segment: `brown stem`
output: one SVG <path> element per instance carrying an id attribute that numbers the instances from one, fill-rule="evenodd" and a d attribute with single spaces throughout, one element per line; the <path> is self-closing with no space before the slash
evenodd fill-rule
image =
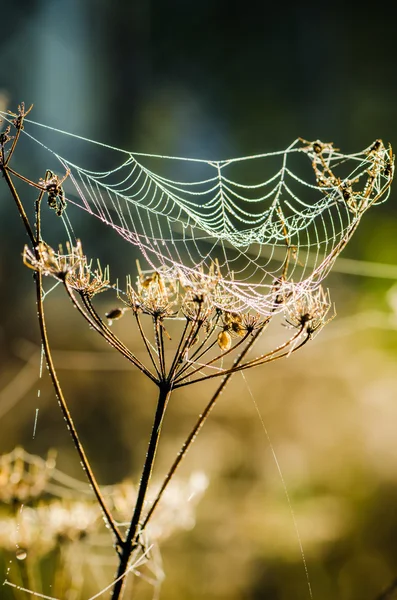
<path id="1" fill-rule="evenodd" d="M 24 208 L 21 202 L 17 191 L 8 173 L 9 167 L 5 168 L 4 165 L 1 169 L 3 173 L 4 177 L 14 199 L 17 205 L 18 211 L 23 221 L 25 228 L 30 239 L 33 247 L 35 247 L 36 241 L 32 228 L 30 224 Z"/>
<path id="2" fill-rule="evenodd" d="M 140 334 L 144 343 L 149 356 L 157 374 L 158 379 L 160 379 L 160 372 L 155 361 L 151 348 L 144 331 L 138 314 L 137 311 L 134 311 L 137 324 Z"/>
<path id="3" fill-rule="evenodd" d="M 142 526 L 142 530 L 145 528 L 157 506 L 164 492 L 179 466 L 195 439 L 215 405 L 216 402 L 233 375 L 233 372 L 229 372 L 222 381 L 194 426 L 180 450 L 175 460 L 167 474 L 162 485 L 143 522 Z M 255 343 L 262 334 L 267 324 L 255 332 L 252 336 L 247 345 L 242 351 L 240 355 L 234 361 L 233 367 L 237 367 L 251 349 Z"/>
<path id="4" fill-rule="evenodd" d="M 203 340 L 197 349 L 191 354 L 189 358 L 189 362 L 185 363 L 178 371 L 175 377 L 180 378 L 183 373 L 191 367 L 191 363 L 198 360 L 212 348 L 217 344 L 217 340 L 211 343 L 205 348 L 206 343 L 210 338 L 214 332 L 217 326 L 220 316 L 219 312 L 213 324 L 209 330 L 206 334 Z"/>
<path id="5" fill-rule="evenodd" d="M 116 582 L 113 589 L 112 600 L 118 600 L 121 596 L 124 587 L 129 560 L 133 552 L 137 545 L 138 536 L 142 529 L 139 525 L 150 480 L 160 435 L 163 420 L 165 412 L 171 392 L 170 385 L 162 383 L 159 390 L 159 394 L 155 416 L 145 461 L 140 482 L 134 510 L 127 536 L 120 555 L 120 560 L 116 578 Z"/>
<path id="6" fill-rule="evenodd" d="M 37 300 L 38 318 L 43 348 L 51 378 L 61 409 L 87 477 L 91 485 L 98 502 L 101 507 L 109 526 L 115 535 L 118 545 L 121 545 L 123 540 L 111 514 L 107 507 L 91 468 L 83 447 L 80 441 L 60 385 L 53 362 L 47 334 L 44 311 L 43 300 L 43 296 L 42 273 L 39 271 L 35 273 L 36 296 Z M 27 232 L 31 240 L 38 262 L 40 258 L 36 247 L 41 238 L 41 231 L 40 208 L 43 193 L 40 193 L 38 200 L 36 202 L 36 236 L 34 235 L 19 196 L 8 174 L 6 169 L 2 168 L 7 183 L 17 205 L 18 210 L 23 220 Z"/>
<path id="7" fill-rule="evenodd" d="M 53 361 L 47 334 L 44 311 L 43 298 L 42 273 L 38 270 L 35 274 L 36 293 L 39 323 L 43 348 L 50 375 L 59 404 L 76 449 L 79 455 L 83 469 L 86 473 L 88 479 L 109 526 L 116 538 L 118 546 L 121 546 L 123 542 L 122 537 L 106 504 L 92 470 L 90 464 L 80 440 L 61 388 L 56 372 Z M 37 234 L 40 240 L 41 233 L 40 230 L 40 221 L 37 219 Z M 39 262 L 40 257 L 36 249 L 36 257 Z M 40 210 L 40 203 L 38 202 L 37 210 Z"/>
<path id="8" fill-rule="evenodd" d="M 90 297 L 85 294 L 81 294 L 81 297 L 85 306 L 94 322 L 89 320 L 90 323 L 107 342 L 118 351 L 155 383 L 157 383 L 157 379 L 152 374 L 138 358 L 134 355 L 132 353 L 106 325 L 96 311 Z"/>
<path id="9" fill-rule="evenodd" d="M 297 341 L 304 331 L 304 326 L 297 333 L 296 335 L 291 338 L 286 342 L 274 350 L 257 358 L 236 367 L 233 366 L 229 369 L 222 370 L 216 373 L 199 378 L 194 380 L 181 383 L 174 386 L 174 389 L 211 379 L 251 368 L 263 364 L 277 360 L 283 357 L 288 356 L 304 345 L 310 338 L 310 334 L 307 334 L 303 341 L 299 344 L 286 352 L 281 354 L 277 354 L 292 344 Z"/>
<path id="10" fill-rule="evenodd" d="M 174 355 L 173 361 L 172 361 L 168 376 L 170 381 L 173 381 L 175 377 L 175 372 L 177 367 L 179 363 L 182 358 L 182 347 L 186 341 L 185 337 L 189 326 L 189 322 L 190 321 L 186 320 L 183 330 L 179 339 L 178 346 Z"/>
<path id="11" fill-rule="evenodd" d="M 160 323 L 159 319 L 156 315 L 153 319 L 154 321 L 154 325 L 155 339 L 157 351 L 159 359 L 160 371 L 161 378 L 164 382 L 165 378 L 165 365 L 164 358 L 163 347 L 161 343 L 160 330 Z"/>
<path id="12" fill-rule="evenodd" d="M 19 139 L 20 134 L 23 128 L 23 122 L 25 117 L 29 114 L 33 107 L 33 103 L 26 112 L 24 108 L 24 103 L 22 103 L 19 108 L 20 110 L 19 114 L 11 114 L 17 119 L 13 123 L 16 129 L 16 133 L 10 150 L 8 155 L 4 163 L 4 165 L 6 168 L 14 152 L 16 146 Z"/>
<path id="13" fill-rule="evenodd" d="M 205 364 L 204 366 L 207 367 L 216 362 L 222 359 L 226 356 L 231 353 L 247 340 L 247 338 L 251 334 L 247 331 L 243 338 L 242 338 L 233 346 L 228 350 L 218 355 Z M 176 380 L 176 386 L 182 381 L 198 372 L 202 370 L 203 366 L 200 366 L 182 377 L 178 377 Z M 204 351 L 203 354 L 199 356 L 201 356 L 206 353 Z M 212 343 L 211 345 L 210 347 L 212 347 Z"/>
<path id="14" fill-rule="evenodd" d="M 12 167 L 7 166 L 6 169 L 12 174 L 24 182 L 40 190 L 43 190 L 43 186 L 25 177 L 11 168 Z"/>

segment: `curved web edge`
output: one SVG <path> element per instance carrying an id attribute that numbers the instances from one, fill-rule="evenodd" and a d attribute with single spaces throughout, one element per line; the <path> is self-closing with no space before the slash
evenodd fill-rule
<path id="1" fill-rule="evenodd" d="M 82 168 L 47 148 L 69 175 L 65 185 L 67 202 L 84 210 L 112 228 L 127 241 L 137 246 L 151 269 L 161 270 L 165 277 L 205 278 L 215 263 L 219 286 L 231 310 L 254 310 L 265 315 L 275 311 L 274 282 L 283 286 L 286 299 L 297 285 L 302 292 L 318 287 L 353 234 L 366 209 L 388 198 L 393 172 L 393 154 L 378 140 L 361 152 L 349 155 L 343 154 L 327 143 L 297 140 L 284 151 L 221 161 L 197 160 L 130 153 L 110 148 L 121 156 L 117 166 L 110 171 L 96 172 Z M 36 142 L 41 143 L 28 132 L 23 131 Z"/>

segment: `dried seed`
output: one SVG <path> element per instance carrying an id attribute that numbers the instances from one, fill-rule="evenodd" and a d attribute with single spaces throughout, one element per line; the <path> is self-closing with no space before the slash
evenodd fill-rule
<path id="1" fill-rule="evenodd" d="M 232 341 L 230 334 L 226 331 L 223 331 L 218 334 L 218 338 L 217 341 L 219 346 L 222 351 L 226 351 L 230 349 Z"/>

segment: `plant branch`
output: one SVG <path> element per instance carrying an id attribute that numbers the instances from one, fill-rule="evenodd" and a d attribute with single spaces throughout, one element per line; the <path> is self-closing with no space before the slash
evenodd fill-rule
<path id="1" fill-rule="evenodd" d="M 231 374 L 240 371 L 273 361 L 283 357 L 288 356 L 304 345 L 310 338 L 310 334 L 307 334 L 302 342 L 286 352 L 281 354 L 277 354 L 297 341 L 304 331 L 306 327 L 302 326 L 296 334 L 282 345 L 268 353 L 254 359 L 236 367 L 233 366 L 229 369 L 222 370 L 216 373 L 199 378 L 192 381 L 183 382 L 175 385 L 174 389 L 225 375 Z"/>
<path id="2" fill-rule="evenodd" d="M 138 328 L 139 331 L 145 346 L 150 358 L 156 372 L 158 379 L 160 379 L 160 372 L 158 368 L 151 349 L 141 323 L 141 321 L 137 312 L 138 311 L 134 311 L 135 316 Z"/>
<path id="3" fill-rule="evenodd" d="M 185 441 L 165 478 L 163 483 L 142 524 L 142 529 L 144 529 L 152 516 L 164 492 L 180 464 L 187 453 L 216 403 L 218 399 L 230 380 L 234 372 L 230 371 L 224 378 L 205 408 Z M 266 328 L 269 322 L 253 334 L 247 345 L 240 354 L 234 361 L 233 367 L 236 368 L 253 346 Z"/>
<path id="4" fill-rule="evenodd" d="M 205 364 L 205 368 L 216 362 L 222 359 L 226 356 L 231 353 L 235 350 L 246 341 L 250 333 L 246 332 L 243 338 L 242 338 L 233 346 L 227 350 L 218 355 Z M 187 378 L 202 370 L 203 366 L 201 366 L 188 373 L 187 374 L 177 378 L 175 384 L 176 386 L 181 382 Z M 197 360 L 209 350 L 216 342 L 215 342 L 208 347 L 196 360 Z"/>
<path id="5" fill-rule="evenodd" d="M 36 240 L 32 228 L 30 224 L 24 208 L 21 202 L 17 191 L 14 185 L 8 172 L 9 168 L 3 165 L 1 168 L 2 171 L 7 184 L 16 203 L 18 211 L 23 221 L 25 228 L 34 248 L 36 244 Z"/>
<path id="6" fill-rule="evenodd" d="M 160 435 L 163 420 L 165 412 L 171 392 L 170 385 L 160 384 L 158 401 L 151 434 L 145 461 L 143 468 L 136 501 L 134 511 L 126 539 L 123 545 L 120 557 L 120 561 L 116 577 L 116 582 L 113 589 L 112 600 L 118 600 L 121 596 L 125 581 L 125 574 L 128 568 L 128 563 L 132 553 L 137 545 L 137 539 L 142 529 L 139 524 L 150 480 Z"/>
<path id="7" fill-rule="evenodd" d="M 59 404 L 76 449 L 78 453 L 84 470 L 109 526 L 115 536 L 118 547 L 123 543 L 122 537 L 108 508 L 107 507 L 80 440 L 70 412 L 63 394 L 56 372 L 53 361 L 47 334 L 44 311 L 43 296 L 42 274 L 39 269 L 35 274 L 36 294 L 39 324 L 44 353 L 51 378 Z M 35 246 L 41 238 L 41 230 L 40 209 L 43 193 L 42 190 L 36 203 L 36 232 L 37 238 L 34 245 Z M 40 257 L 37 249 L 35 248 L 36 257 L 39 262 Z"/>
<path id="8" fill-rule="evenodd" d="M 105 338 L 108 343 L 118 351 L 155 383 L 158 383 L 156 378 L 146 367 L 121 341 L 106 325 L 97 312 L 92 302 L 90 297 L 85 294 L 81 294 L 81 297 L 85 306 L 91 317 L 91 321 L 89 318 L 88 320 L 93 327 Z"/>

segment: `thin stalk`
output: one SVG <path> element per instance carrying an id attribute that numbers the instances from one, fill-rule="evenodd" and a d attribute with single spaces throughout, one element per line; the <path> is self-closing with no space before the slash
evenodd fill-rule
<path id="1" fill-rule="evenodd" d="M 82 445 L 79 438 L 60 385 L 53 362 L 48 339 L 45 320 L 42 293 L 43 288 L 42 283 L 42 274 L 36 271 L 35 278 L 39 325 L 43 347 L 50 375 L 61 409 L 87 477 L 110 528 L 115 536 L 118 545 L 121 545 L 123 541 L 121 535 L 107 506 L 97 483 Z M 36 203 L 36 238 L 33 232 L 17 191 L 7 172 L 3 167 L 4 176 L 16 203 L 20 215 L 24 223 L 27 232 L 30 238 L 38 260 L 40 258 L 37 253 L 36 246 L 41 238 L 40 206 L 43 194 L 41 192 Z"/>
<path id="2" fill-rule="evenodd" d="M 43 186 L 25 177 L 10 167 L 8 166 L 5 168 L 12 174 L 21 180 L 29 185 L 38 189 L 41 190 L 43 189 Z"/>
<path id="3" fill-rule="evenodd" d="M 147 351 L 157 374 L 157 376 L 160 380 L 160 372 L 158 368 L 151 349 L 146 336 L 143 330 L 143 328 L 137 311 L 134 311 L 135 316 L 139 332 L 145 345 Z"/>
<path id="4" fill-rule="evenodd" d="M 159 318 L 155 315 L 154 320 L 155 341 L 159 360 L 160 368 L 160 372 L 162 380 L 165 380 L 165 366 L 163 350 L 161 343 L 160 334 L 160 330 L 159 332 L 160 327 Z"/>
<path id="5" fill-rule="evenodd" d="M 56 372 L 53 361 L 48 338 L 45 320 L 42 289 L 43 291 L 42 278 L 42 273 L 38 270 L 35 274 L 36 294 L 38 313 L 38 317 L 42 342 L 45 356 L 50 375 L 60 407 L 66 422 L 74 444 L 80 458 L 81 463 L 100 506 L 104 514 L 105 518 L 117 541 L 117 545 L 121 546 L 123 542 L 122 537 L 108 508 L 103 497 L 79 437 L 62 391 Z M 41 236 L 40 225 L 40 219 L 36 219 L 36 224 L 38 240 Z M 40 213 L 40 195 L 35 209 Z M 40 258 L 36 249 L 36 254 L 38 261 Z"/>
<path id="6" fill-rule="evenodd" d="M 164 379 L 166 376 L 166 361 L 165 356 L 164 335 L 164 325 L 162 321 L 158 320 L 159 333 L 159 337 L 160 347 L 163 365 L 164 373 Z"/>
<path id="7" fill-rule="evenodd" d="M 210 338 L 214 332 L 218 324 L 220 317 L 220 313 L 218 313 L 213 323 L 206 334 L 202 342 L 199 346 L 192 354 L 190 357 L 191 360 L 196 359 L 197 355 L 204 347 L 206 343 Z M 203 355 L 201 354 L 200 354 L 199 358 Z M 209 347 L 212 347 L 212 343 L 211 346 Z"/>
<path id="8" fill-rule="evenodd" d="M 190 331 L 183 341 L 183 345 L 179 345 L 178 348 L 180 358 L 183 358 L 186 352 L 189 348 L 197 335 L 204 321 L 200 317 L 202 310 L 202 305 L 200 305 L 198 312 L 194 320 L 190 321 L 191 325 Z M 178 362 L 174 361 L 175 365 L 175 369 L 177 368 Z M 170 371 L 171 377 L 173 372 Z"/>
<path id="9" fill-rule="evenodd" d="M 163 483 L 142 524 L 142 529 L 145 528 L 155 510 L 164 492 L 180 464 L 187 453 L 216 403 L 221 394 L 233 375 L 233 371 L 224 376 L 224 378 L 210 400 L 194 426 L 180 450 L 165 478 Z M 268 323 L 263 327 L 255 332 L 252 336 L 247 345 L 233 363 L 233 367 L 237 367 L 251 349 L 266 328 Z"/>
<path id="10" fill-rule="evenodd" d="M 122 355 L 139 369 L 155 383 L 157 383 L 156 379 L 146 368 L 121 342 L 116 336 L 109 331 L 112 335 L 108 336 L 106 333 L 90 314 L 86 314 L 78 302 L 72 289 L 68 284 L 66 278 L 64 282 L 64 285 L 68 295 L 73 305 L 85 319 L 94 330 L 98 333 L 115 349 L 122 354 Z M 105 324 L 102 321 L 103 327 L 107 329 Z"/>
<path id="11" fill-rule="evenodd" d="M 110 345 L 120 352 L 123 356 L 138 368 L 156 384 L 157 380 L 141 361 L 133 354 L 131 352 L 107 326 L 96 311 L 90 297 L 84 294 L 80 294 L 86 308 L 94 322 L 89 321 L 91 325 L 95 327 L 96 331 L 102 335 Z"/>
<path id="12" fill-rule="evenodd" d="M 212 343 L 206 348 L 204 347 L 214 332 L 218 324 L 220 316 L 220 313 L 218 313 L 212 325 L 206 334 L 203 340 L 189 358 L 189 361 L 182 365 L 175 375 L 175 379 L 180 378 L 183 373 L 191 367 L 191 363 L 198 360 L 218 342 L 216 340 Z"/>
<path id="13" fill-rule="evenodd" d="M 176 377 L 176 372 L 180 363 L 183 361 L 185 355 L 193 341 L 198 329 L 195 334 L 195 331 L 197 324 L 195 321 L 188 321 L 187 326 L 190 325 L 190 329 L 186 336 L 187 327 L 185 326 L 182 336 L 178 345 L 178 348 L 173 360 L 172 367 L 169 375 L 170 379 Z"/>
<path id="14" fill-rule="evenodd" d="M 118 600 L 121 596 L 125 582 L 125 575 L 128 568 L 128 563 L 132 553 L 136 546 L 138 535 L 142 529 L 139 525 L 150 480 L 160 435 L 165 412 L 171 392 L 170 386 L 161 384 L 159 390 L 159 395 L 153 425 L 141 478 L 134 510 L 127 536 L 122 548 L 119 565 L 116 577 L 116 582 L 113 589 L 112 600 Z"/>
<path id="15" fill-rule="evenodd" d="M 179 339 L 178 346 L 174 355 L 174 357 L 171 366 L 169 370 L 169 379 L 170 381 L 174 379 L 175 374 L 175 370 L 180 361 L 182 357 L 181 349 L 184 342 L 188 327 L 189 327 L 189 322 L 187 319 L 185 322 L 184 328 L 181 335 Z"/>
<path id="16" fill-rule="evenodd" d="M 190 357 L 190 363 L 185 363 L 179 370 L 175 377 L 179 377 L 192 365 L 189 364 L 194 360 L 198 360 L 218 342 L 216 340 L 212 343 L 205 349 L 205 345 L 210 338 L 214 332 L 217 326 L 220 317 L 219 313 L 210 329 L 206 334 L 203 341 L 200 343 L 198 348 L 194 351 Z M 202 325 L 200 323 L 200 328 Z"/>
<path id="17" fill-rule="evenodd" d="M 182 375 L 191 368 L 194 368 L 194 365 L 208 352 L 217 344 L 217 340 L 215 340 L 211 343 L 205 349 L 204 347 L 206 340 L 200 345 L 200 352 L 197 356 L 197 353 L 192 354 L 189 358 L 186 358 L 186 361 L 176 375 L 176 381 L 179 381 L 183 379 Z M 191 372 L 186 375 L 187 378 L 193 373 Z M 201 370 L 201 366 L 197 371 Z M 222 356 L 217 358 L 224 358 Z"/>
<path id="18" fill-rule="evenodd" d="M 174 385 L 174 389 L 200 382 L 243 370 L 244 370 L 270 362 L 277 360 L 283 357 L 288 356 L 304 345 L 311 337 L 308 333 L 303 341 L 287 352 L 281 354 L 277 354 L 292 344 L 297 341 L 304 331 L 304 326 L 297 333 L 296 335 L 291 338 L 286 342 L 274 350 L 242 365 L 236 367 L 232 366 L 230 369 L 226 369 L 210 375 L 207 375 L 198 379 L 193 380 Z"/>
<path id="19" fill-rule="evenodd" d="M 25 228 L 30 239 L 33 247 L 35 247 L 36 243 L 35 237 L 24 208 L 21 202 L 17 191 L 10 177 L 8 172 L 9 168 L 2 167 L 1 169 L 7 184 L 16 203 L 18 211 L 23 221 Z"/>
<path id="20" fill-rule="evenodd" d="M 216 362 L 222 359 L 229 354 L 236 350 L 239 346 L 245 342 L 250 334 L 251 333 L 247 332 L 246 333 L 243 338 L 242 338 L 233 346 L 228 350 L 225 351 L 219 355 L 207 362 L 204 366 L 207 367 Z M 203 366 L 200 366 L 191 372 L 189 372 L 182 377 L 178 376 L 176 380 L 176 385 L 188 377 L 189 377 L 202 370 Z M 208 349 L 203 352 L 198 358 L 199 358 L 205 354 L 216 342 L 213 344 L 211 344 Z"/>
<path id="21" fill-rule="evenodd" d="M 8 155 L 5 161 L 4 165 L 6 168 L 14 152 L 16 146 L 19 139 L 20 133 L 23 128 L 23 122 L 25 117 L 29 114 L 33 107 L 33 103 L 25 113 L 24 103 L 22 103 L 19 108 L 21 109 L 19 114 L 11 114 L 17 119 L 13 123 L 16 129 L 16 133 L 10 150 Z M 19 124 L 18 122 L 19 119 Z"/>

